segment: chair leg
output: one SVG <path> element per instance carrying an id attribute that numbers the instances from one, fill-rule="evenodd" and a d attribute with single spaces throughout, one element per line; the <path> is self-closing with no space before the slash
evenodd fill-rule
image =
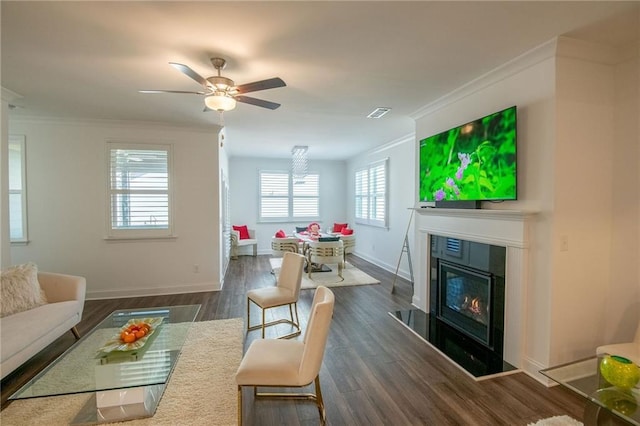
<path id="1" fill-rule="evenodd" d="M 256 303 L 249 298 L 247 299 L 247 332 L 259 329 L 261 329 L 262 337 L 264 340 L 266 332 L 266 328 L 278 324 L 288 324 L 294 327 L 297 331 L 278 337 L 280 339 L 286 339 L 300 335 L 301 331 L 298 311 L 296 302 L 293 301 L 295 313 L 295 321 L 293 315 L 293 311 L 290 303 L 289 305 L 290 315 L 291 319 L 282 318 L 274 321 L 266 322 L 266 309 L 256 304 L 263 311 L 261 316 L 262 320 L 260 324 L 252 325 L 250 319 L 250 302 Z"/>
<path id="2" fill-rule="evenodd" d="M 243 404 L 242 397 L 242 386 L 238 385 L 238 402 L 237 400 L 238 406 L 237 414 L 238 418 L 238 426 L 242 426 L 243 422 L 243 418 L 242 405 Z"/>
<path id="3" fill-rule="evenodd" d="M 256 257 L 257 255 L 257 244 L 254 244 L 253 247 L 253 257 Z"/>
<path id="4" fill-rule="evenodd" d="M 315 402 L 318 408 L 321 425 L 326 425 L 326 412 L 321 392 L 319 375 L 314 379 L 315 389 L 315 393 L 302 393 L 288 392 L 284 393 L 276 392 L 257 392 L 257 385 L 254 389 L 254 399 L 263 399 L 306 400 Z"/>
<path id="5" fill-rule="evenodd" d="M 321 425 L 325 425 L 326 423 L 326 413 L 322 396 L 322 392 L 321 391 L 319 375 L 317 375 L 315 381 L 316 397 L 316 401 L 318 408 L 320 417 Z"/>
<path id="6" fill-rule="evenodd" d="M 250 326 L 251 322 L 250 321 L 250 309 L 251 299 L 247 298 L 247 332 L 251 330 Z"/>
<path id="7" fill-rule="evenodd" d="M 80 335 L 76 327 L 75 326 L 71 328 L 71 331 L 77 340 L 81 339 L 80 338 Z"/>

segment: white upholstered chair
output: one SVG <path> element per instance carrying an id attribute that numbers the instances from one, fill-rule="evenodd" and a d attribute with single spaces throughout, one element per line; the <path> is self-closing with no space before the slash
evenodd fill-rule
<path id="1" fill-rule="evenodd" d="M 231 232 L 231 259 L 237 259 L 238 255 L 238 248 L 246 246 L 253 246 L 253 257 L 257 256 L 257 246 L 258 242 L 255 236 L 255 230 L 251 229 L 248 230 L 250 238 L 248 239 L 240 239 L 240 232 L 232 229 Z"/>
<path id="2" fill-rule="evenodd" d="M 342 272 L 344 267 L 344 250 L 342 241 L 308 241 L 306 253 L 308 266 L 307 271 L 309 279 L 312 279 L 312 275 L 313 269 L 312 265 L 317 264 L 334 264 L 338 266 L 338 275 L 342 280 L 343 278 Z"/>
<path id="3" fill-rule="evenodd" d="M 297 330 L 280 338 L 288 338 L 296 336 L 301 333 L 299 322 L 297 307 L 297 303 L 299 296 L 304 265 L 305 257 L 298 253 L 286 252 L 284 255 L 282 265 L 277 279 L 276 286 L 254 289 L 247 292 L 247 331 L 262 329 L 262 338 L 265 338 L 265 328 L 277 324 L 288 323 Z M 289 309 L 290 319 L 283 318 L 266 323 L 265 320 L 265 311 L 269 309 L 288 305 Z M 257 325 L 251 325 L 250 315 L 252 302 L 262 310 L 261 323 Z"/>
<path id="4" fill-rule="evenodd" d="M 350 253 L 353 253 L 356 243 L 355 235 L 351 234 L 352 235 L 343 235 L 340 237 L 342 242 L 343 242 L 343 250 L 344 256 L 345 266 L 346 268 L 346 255 Z"/>
<path id="5" fill-rule="evenodd" d="M 628 359 L 638 365 L 640 365 L 640 321 L 639 323 L 633 341 L 628 343 L 622 343 L 603 345 L 596 348 L 596 354 L 601 355 L 608 354 L 621 356 Z"/>
<path id="6" fill-rule="evenodd" d="M 299 247 L 299 240 L 294 237 L 286 237 L 284 238 L 272 237 L 271 246 L 272 252 L 272 256 L 269 260 L 273 274 L 275 270 L 280 268 L 282 264 L 282 259 L 285 253 L 288 252 L 298 253 L 300 248 Z"/>
<path id="7" fill-rule="evenodd" d="M 242 409 L 243 403 L 242 394 L 244 385 L 254 387 L 254 398 L 299 399 L 310 400 L 315 402 L 318 408 L 321 424 L 326 424 L 326 415 L 320 385 L 319 374 L 322 364 L 335 302 L 334 294 L 327 287 L 319 286 L 316 290 L 311 308 L 307 327 L 302 341 L 298 340 L 259 339 L 252 342 L 244 356 L 237 371 L 235 379 L 238 386 L 238 424 L 242 426 L 243 418 Z M 258 386 L 265 387 L 294 387 L 298 388 L 310 385 L 315 381 L 315 393 L 272 393 L 258 392 Z"/>

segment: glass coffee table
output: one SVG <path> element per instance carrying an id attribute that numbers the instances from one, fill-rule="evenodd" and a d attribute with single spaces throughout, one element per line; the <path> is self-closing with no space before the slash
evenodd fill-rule
<path id="1" fill-rule="evenodd" d="M 199 311 L 201 305 L 177 306 L 118 310 L 111 314 L 52 363 L 8 399 L 20 399 L 83 393 L 95 393 L 73 420 L 72 424 L 92 424 L 121 421 L 153 416 L 178 359 L 190 327 Z M 153 325 L 148 334 L 135 342 L 126 344 L 120 340 L 120 331 L 132 324 L 147 323 Z"/>
<path id="2" fill-rule="evenodd" d="M 623 390 L 611 385 L 601 376 L 599 368 L 601 357 L 592 357 L 581 360 L 541 370 L 540 373 L 563 386 L 586 398 L 587 403 L 585 409 L 583 422 L 586 426 L 595 425 L 621 425 L 628 424 L 640 426 L 640 388 L 640 384 L 629 390 Z"/>

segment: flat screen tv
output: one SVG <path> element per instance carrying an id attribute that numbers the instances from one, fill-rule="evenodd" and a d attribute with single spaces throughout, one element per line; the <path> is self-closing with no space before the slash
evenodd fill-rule
<path id="1" fill-rule="evenodd" d="M 516 105 L 421 140 L 419 146 L 419 202 L 441 202 L 466 200 L 470 201 L 507 200 L 515 200 L 517 196 L 516 187 L 517 180 L 516 171 Z"/>

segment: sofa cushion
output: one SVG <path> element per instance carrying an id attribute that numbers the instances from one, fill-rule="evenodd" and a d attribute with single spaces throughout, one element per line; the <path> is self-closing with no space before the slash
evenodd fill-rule
<path id="1" fill-rule="evenodd" d="M 38 341 L 44 338 L 55 339 L 61 335 L 57 333 L 51 334 L 59 325 L 64 325 L 64 330 L 68 330 L 79 321 L 78 301 L 67 301 L 47 304 L 3 318 L 0 322 L 0 332 L 2 336 L 2 344 L 0 348 L 0 360 L 3 364 L 6 360 L 30 345 L 41 347 Z M 67 324 L 70 319 L 75 320 Z"/>
<path id="2" fill-rule="evenodd" d="M 47 303 L 46 296 L 41 288 L 37 278 L 38 270 L 36 264 L 30 263 L 14 266 L 2 271 L 0 285 L 0 317 L 4 317 L 40 306 Z"/>

